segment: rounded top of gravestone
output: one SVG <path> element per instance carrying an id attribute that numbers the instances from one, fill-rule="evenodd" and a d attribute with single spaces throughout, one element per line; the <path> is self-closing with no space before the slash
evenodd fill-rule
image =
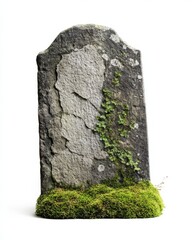
<path id="1" fill-rule="evenodd" d="M 116 48 L 116 44 L 117 45 L 124 50 L 129 49 L 136 55 L 139 51 L 125 43 L 112 28 L 105 26 L 93 24 L 82 24 L 80 25 L 76 25 L 61 32 L 60 33 L 53 42 L 46 50 L 39 53 L 40 54 L 61 54 L 73 51 L 77 49 L 81 48 L 87 44 L 89 44 L 100 45 L 102 48 L 102 43 L 104 44 L 106 43 L 112 47 L 110 48 Z"/>
<path id="2" fill-rule="evenodd" d="M 78 24 L 80 25 L 76 25 L 71 28 L 77 28 L 85 30 L 86 29 L 99 29 L 104 31 L 109 30 L 110 30 L 110 28 L 105 26 L 93 24 Z"/>

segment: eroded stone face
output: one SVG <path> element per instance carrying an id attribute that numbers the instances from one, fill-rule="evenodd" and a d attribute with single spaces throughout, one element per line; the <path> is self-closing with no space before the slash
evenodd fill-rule
<path id="1" fill-rule="evenodd" d="M 104 79 L 104 74 L 105 68 L 103 60 L 93 45 L 87 45 L 81 49 L 71 53 L 63 55 L 61 60 L 57 66 L 57 75 L 58 77 L 55 86 L 59 92 L 59 96 L 62 109 L 64 113 L 68 114 L 72 114 L 82 119 L 85 123 L 86 127 L 93 129 L 95 128 L 96 118 L 99 114 L 98 112 L 100 108 L 102 100 L 102 90 Z"/>
<path id="2" fill-rule="evenodd" d="M 98 117 L 106 112 L 102 106 L 106 100 L 103 94 L 103 89 L 107 89 L 113 92 L 114 101 L 121 102 L 114 111 L 116 117 L 112 115 L 111 117 L 113 137 L 117 136 L 121 148 L 125 146 L 131 153 L 133 160 L 139 160 L 140 171 L 134 174 L 137 179 L 149 179 L 148 155 L 146 125 L 145 108 L 143 94 L 142 76 L 140 62 L 140 54 L 138 50 L 134 50 L 126 45 L 116 34 L 114 31 L 108 28 L 94 25 L 87 25 L 83 26 L 77 26 L 62 32 L 45 52 L 39 54 L 37 58 L 38 68 L 39 119 L 40 143 L 41 173 L 41 185 L 42 193 L 52 188 L 62 186 L 86 186 L 108 180 L 113 178 L 119 174 L 119 166 L 111 160 L 110 149 L 106 147 L 106 143 L 102 140 L 101 135 L 96 130 L 98 122 Z M 124 104 L 129 106 L 129 119 L 125 122 L 130 125 L 124 126 L 123 131 L 119 120 L 120 110 Z M 120 167 L 126 172 L 129 166 Z M 125 127 L 130 130 L 128 136 L 126 131 Z"/>
<path id="3" fill-rule="evenodd" d="M 98 135 L 92 132 L 95 128 L 102 100 L 102 90 L 104 79 L 104 72 L 105 68 L 104 63 L 96 48 L 91 45 L 87 45 L 83 48 L 67 54 L 62 55 L 62 59 L 57 66 L 57 79 L 55 87 L 57 89 L 62 112 L 60 120 L 61 124 L 55 132 L 54 134 L 57 139 L 54 143 L 56 149 L 60 149 L 59 151 L 55 151 L 55 155 L 52 162 L 52 177 L 58 184 L 62 184 L 64 181 L 66 184 L 79 185 L 86 184 L 92 178 L 91 171 L 94 159 L 106 159 L 107 153 L 103 151 L 103 146 Z M 61 150 L 60 145 L 63 139 L 65 139 L 65 143 Z"/>

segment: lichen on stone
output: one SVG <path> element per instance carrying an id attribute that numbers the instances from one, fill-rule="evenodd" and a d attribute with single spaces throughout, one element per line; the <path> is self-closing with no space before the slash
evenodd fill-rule
<path id="1" fill-rule="evenodd" d="M 131 58 L 129 58 L 129 65 L 133 67 L 135 67 L 139 65 L 139 64 L 138 60 L 135 60 Z"/>
<path id="2" fill-rule="evenodd" d="M 118 35 L 114 34 L 113 33 L 110 37 L 110 39 L 116 43 L 119 43 L 120 41 L 120 39 Z"/>
<path id="3" fill-rule="evenodd" d="M 112 64 L 110 65 L 117 67 L 121 69 L 123 69 L 123 66 L 121 62 L 117 59 L 112 59 L 110 63 Z"/>

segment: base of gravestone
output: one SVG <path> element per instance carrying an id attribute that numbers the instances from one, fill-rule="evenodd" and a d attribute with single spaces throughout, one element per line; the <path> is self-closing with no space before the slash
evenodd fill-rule
<path id="1" fill-rule="evenodd" d="M 137 183 L 128 180 L 124 182 L 123 186 L 116 182 L 111 181 L 110 184 L 97 184 L 85 189 L 77 188 L 79 189 L 56 188 L 43 194 L 38 198 L 36 208 L 36 215 L 40 217 L 52 219 L 87 219 L 120 218 L 124 219 L 137 218 L 151 218 L 160 216 L 162 213 L 164 205 L 161 197 L 157 189 L 148 181 L 141 181 Z"/>

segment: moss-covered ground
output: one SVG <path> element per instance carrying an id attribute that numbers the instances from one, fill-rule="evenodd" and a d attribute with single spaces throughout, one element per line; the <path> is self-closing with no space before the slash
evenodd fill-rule
<path id="1" fill-rule="evenodd" d="M 164 205 L 158 190 L 148 181 L 141 181 L 138 183 L 129 183 L 123 185 L 111 186 L 104 184 L 95 185 L 83 190 L 81 189 L 66 189 L 56 188 L 40 196 L 37 201 L 36 210 L 36 215 L 44 218 L 57 219 L 77 219 L 112 218 L 150 218 L 160 216 L 162 213 Z"/>

